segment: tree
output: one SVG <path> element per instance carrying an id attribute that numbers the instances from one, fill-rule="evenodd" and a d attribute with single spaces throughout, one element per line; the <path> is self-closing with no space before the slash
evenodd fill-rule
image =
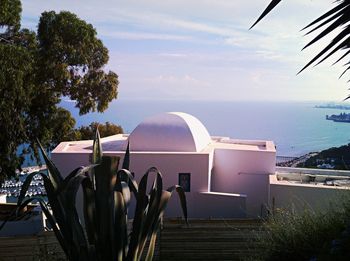
<path id="1" fill-rule="evenodd" d="M 77 129 L 76 130 L 75 137 L 70 140 L 76 139 L 74 140 L 90 140 L 94 138 L 96 130 L 98 129 L 101 137 L 105 137 L 118 134 L 122 134 L 123 133 L 123 129 L 121 126 L 113 124 L 114 123 L 107 122 L 104 124 L 100 124 L 97 122 L 93 122 L 88 126 L 82 126 Z"/>
<path id="2" fill-rule="evenodd" d="M 310 46 L 331 33 L 339 30 L 339 33 L 331 40 L 329 44 L 325 47 L 298 72 L 299 73 L 308 67 L 313 64 L 318 65 L 336 53 L 340 51 L 344 52 L 339 59 L 337 59 L 335 63 L 337 63 L 341 61 L 350 54 L 350 25 L 348 24 L 350 21 L 350 0 L 335 0 L 336 5 L 329 11 L 322 15 L 301 30 L 310 29 L 306 34 L 312 33 L 321 29 L 320 33 L 303 48 L 304 49 Z M 251 27 L 252 28 L 258 23 L 279 4 L 282 0 L 272 0 L 257 20 Z M 349 61 L 344 64 L 345 69 L 340 76 L 341 78 L 350 68 L 350 63 Z M 349 95 L 346 99 L 350 99 Z"/>
<path id="3" fill-rule="evenodd" d="M 15 169 L 20 167 L 24 159 L 24 153 L 33 153 L 37 158 L 38 152 L 35 142 L 37 138 L 47 147 L 71 135 L 76 122 L 68 111 L 58 106 L 62 96 L 69 97 L 75 101 L 81 115 L 93 111 L 102 112 L 108 107 L 108 103 L 117 97 L 118 77 L 115 72 L 103 72 L 103 66 L 109 61 L 108 51 L 100 39 L 96 38 L 97 33 L 93 26 L 80 19 L 76 15 L 66 11 L 58 13 L 52 12 L 42 12 L 36 33 L 27 29 L 20 29 L 21 4 L 20 0 L 0 0 L 0 134 L 0 180 L 14 175 Z M 18 155 L 17 151 L 21 144 L 29 144 L 29 150 L 24 150 Z"/>

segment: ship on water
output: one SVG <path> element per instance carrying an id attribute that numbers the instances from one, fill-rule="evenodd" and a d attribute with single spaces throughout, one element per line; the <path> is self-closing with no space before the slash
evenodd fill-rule
<path id="1" fill-rule="evenodd" d="M 335 114 L 328 116 L 330 115 L 326 115 L 326 120 L 331 120 L 335 122 L 346 122 L 350 123 L 350 113 L 341 113 L 337 115 L 333 115 Z"/>

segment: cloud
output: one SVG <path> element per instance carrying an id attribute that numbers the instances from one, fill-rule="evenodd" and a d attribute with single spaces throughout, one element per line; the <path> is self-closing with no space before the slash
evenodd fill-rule
<path id="1" fill-rule="evenodd" d="M 286 57 L 284 57 L 280 54 L 276 52 L 265 50 L 257 50 L 255 53 L 260 57 L 264 59 L 275 60 L 280 61 L 284 59 Z"/>
<path id="2" fill-rule="evenodd" d="M 168 75 L 159 75 L 154 77 L 148 78 L 146 78 L 145 81 L 152 83 L 175 86 L 178 87 L 189 87 L 187 86 L 196 87 L 210 87 L 211 85 L 210 83 L 197 79 L 196 78 L 189 75 L 180 76 Z"/>
<path id="3" fill-rule="evenodd" d="M 159 56 L 163 57 L 178 58 L 183 58 L 188 57 L 188 55 L 183 53 L 159 53 Z"/>
<path id="4" fill-rule="evenodd" d="M 135 40 L 150 40 L 171 41 L 190 41 L 194 39 L 190 36 L 181 35 L 169 34 L 156 33 L 136 32 L 131 32 L 111 31 L 106 31 L 102 30 L 98 32 L 100 36 L 101 36 L 118 39 Z"/>

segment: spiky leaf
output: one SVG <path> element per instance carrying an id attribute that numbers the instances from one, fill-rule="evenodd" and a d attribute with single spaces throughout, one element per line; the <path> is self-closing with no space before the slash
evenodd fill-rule
<path id="1" fill-rule="evenodd" d="M 29 188 L 33 178 L 38 172 L 34 172 L 30 174 L 26 177 L 26 178 L 22 185 L 20 193 L 18 198 L 17 203 L 18 206 L 21 205 Z"/>
<path id="2" fill-rule="evenodd" d="M 93 149 L 92 160 L 92 164 L 96 164 L 100 163 L 103 155 L 101 141 L 99 132 L 97 127 L 95 135 L 95 137 L 93 141 Z"/>
<path id="3" fill-rule="evenodd" d="M 92 182 L 89 178 L 87 178 L 82 181 L 83 194 L 84 198 L 83 203 L 84 218 L 85 224 L 85 228 L 87 232 L 88 240 L 90 244 L 95 244 L 97 240 L 97 227 L 96 212 L 95 193 Z"/>
<path id="4" fill-rule="evenodd" d="M 98 230 L 98 241 L 97 250 L 101 255 L 102 260 L 111 260 L 113 252 L 111 244 L 111 238 L 110 236 L 113 229 L 112 225 L 113 211 L 113 192 L 116 181 L 116 171 L 118 167 L 119 161 L 119 157 L 103 156 L 100 164 L 95 169 L 96 193 L 96 207 Z"/>
<path id="5" fill-rule="evenodd" d="M 50 179 L 55 190 L 57 190 L 63 180 L 62 176 L 59 171 L 58 169 L 53 162 L 47 155 L 39 140 L 37 140 L 38 145 L 45 161 L 46 165 L 47 166 Z"/>

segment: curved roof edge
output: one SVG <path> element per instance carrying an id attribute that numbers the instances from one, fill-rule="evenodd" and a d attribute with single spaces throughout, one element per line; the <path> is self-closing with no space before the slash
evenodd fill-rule
<path id="1" fill-rule="evenodd" d="M 195 117 L 189 114 L 181 112 L 170 112 L 160 114 L 147 118 L 136 127 L 129 137 L 131 150 L 136 151 L 172 151 L 195 152 L 201 152 L 211 141 L 210 135 L 204 125 Z"/>

